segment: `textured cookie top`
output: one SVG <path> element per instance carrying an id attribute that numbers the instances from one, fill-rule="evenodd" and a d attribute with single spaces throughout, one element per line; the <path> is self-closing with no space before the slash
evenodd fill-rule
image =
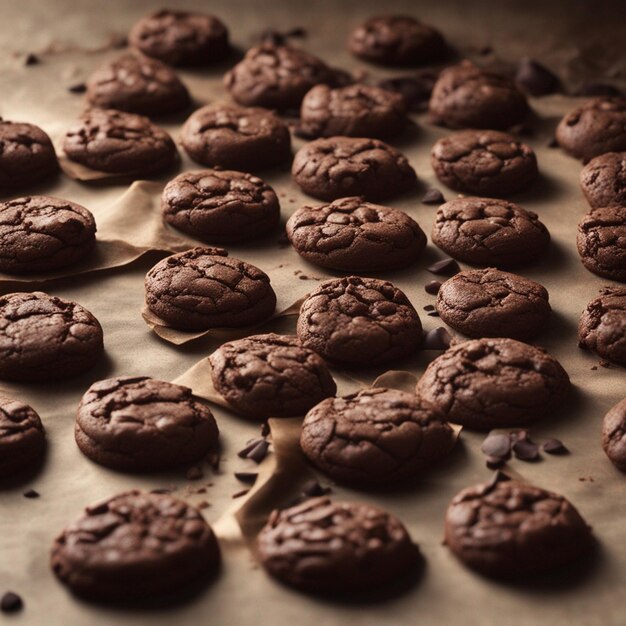
<path id="1" fill-rule="evenodd" d="M 611 152 L 595 157 L 581 170 L 580 177 L 581 187 L 591 207 L 596 208 L 607 207 L 616 205 L 621 206 L 626 206 L 626 152 Z"/>
<path id="2" fill-rule="evenodd" d="M 5 396 L 0 396 L 0 451 L 2 446 L 31 433 L 35 434 L 43 432 L 43 427 L 39 416 L 30 406 L 20 401 L 14 400 Z"/>
<path id="3" fill-rule="evenodd" d="M 602 439 L 603 448 L 611 461 L 621 470 L 626 472 L 626 397 L 608 411 L 603 420 Z"/>

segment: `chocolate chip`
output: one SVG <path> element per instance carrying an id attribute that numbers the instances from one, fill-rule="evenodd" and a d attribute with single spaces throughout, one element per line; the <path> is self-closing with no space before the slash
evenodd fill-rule
<path id="1" fill-rule="evenodd" d="M 428 350 L 445 350 L 449 348 L 451 344 L 451 337 L 448 331 L 443 327 L 439 327 L 429 331 L 425 335 L 423 343 L 423 349 Z"/>
<path id="2" fill-rule="evenodd" d="M 426 70 L 411 76 L 406 76 L 396 77 L 379 81 L 377 85 L 381 88 L 401 94 L 404 98 L 409 111 L 418 112 L 427 110 L 428 103 L 434 85 L 438 77 L 436 72 Z"/>
<path id="3" fill-rule="evenodd" d="M 24 59 L 24 63 L 27 67 L 28 66 L 34 65 L 40 63 L 40 60 L 38 56 L 32 53 L 28 53 Z"/>
<path id="4" fill-rule="evenodd" d="M 594 371 L 595 371 L 599 368 L 595 365 L 592 365 L 590 369 Z"/>
<path id="5" fill-rule="evenodd" d="M 265 440 L 262 438 L 256 438 L 258 439 L 253 439 L 247 442 L 246 446 L 241 450 L 237 453 L 240 458 L 247 458 L 248 455 L 259 443 Z"/>
<path id="6" fill-rule="evenodd" d="M 254 484 L 258 476 L 258 473 L 252 472 L 235 472 L 234 475 L 236 479 L 247 484 Z"/>
<path id="7" fill-rule="evenodd" d="M 459 272 L 460 268 L 458 264 L 455 260 L 451 258 L 447 258 L 436 262 L 432 264 L 425 269 L 431 273 L 439 275 L 446 275 L 450 276 L 455 274 Z"/>
<path id="8" fill-rule="evenodd" d="M 33 489 L 26 490 L 28 491 L 23 492 L 23 497 L 31 499 L 38 498 L 41 496 L 40 495 L 37 491 Z"/>
<path id="9" fill-rule="evenodd" d="M 250 490 L 251 489 L 244 489 L 233 494 L 232 497 L 233 499 L 241 497 L 247 494 Z"/>
<path id="10" fill-rule="evenodd" d="M 435 281 L 433 280 L 428 283 L 424 286 L 424 290 L 429 294 L 433 295 L 437 295 L 439 290 L 442 285 L 443 284 L 439 281 Z"/>
<path id="11" fill-rule="evenodd" d="M 530 95 L 535 96 L 540 96 L 554 93 L 559 87 L 559 81 L 558 77 L 544 66 L 529 57 L 524 57 L 519 61 L 515 78 L 516 82 L 521 89 Z"/>
<path id="12" fill-rule="evenodd" d="M 542 447 L 543 451 L 549 454 L 559 455 L 568 454 L 570 450 L 559 440 L 554 438 L 545 442 Z"/>
<path id="13" fill-rule="evenodd" d="M 431 311 L 435 310 L 435 306 L 431 304 L 430 304 L 423 306 L 423 310 L 427 311 Z"/>
<path id="14" fill-rule="evenodd" d="M 264 439 L 256 439 L 249 442 L 245 448 L 238 452 L 238 457 L 249 459 L 259 463 L 266 457 L 269 447 L 269 443 Z"/>
<path id="15" fill-rule="evenodd" d="M 439 317 L 439 313 L 437 311 L 433 311 L 426 314 L 429 316 L 432 317 Z"/>
<path id="16" fill-rule="evenodd" d="M 442 193 L 439 189 L 435 188 L 428 188 L 422 198 L 422 203 L 429 205 L 435 205 L 444 203 L 445 199 Z"/>
<path id="17" fill-rule="evenodd" d="M 509 434 L 499 433 L 490 433 L 484 440 L 481 446 L 481 451 L 486 455 L 490 457 L 500 457 L 504 459 L 510 458 L 511 452 L 511 442 Z"/>
<path id="18" fill-rule="evenodd" d="M 512 448 L 515 455 L 519 460 L 528 461 L 533 461 L 539 459 L 539 446 L 526 437 L 518 438 L 513 444 Z"/>
<path id="19" fill-rule="evenodd" d="M 21 597 L 13 592 L 9 591 L 4 594 L 0 600 L 0 610 L 5 613 L 13 613 L 18 611 L 23 608 L 23 601 Z"/>
<path id="20" fill-rule="evenodd" d="M 573 94 L 577 96 L 621 96 L 622 94 L 621 90 L 612 84 L 600 83 L 589 83 L 582 86 Z"/>
<path id="21" fill-rule="evenodd" d="M 78 94 L 86 92 L 86 84 L 84 83 L 78 83 L 71 85 L 67 88 L 69 92 Z"/>
<path id="22" fill-rule="evenodd" d="M 265 438 L 269 435 L 271 431 L 270 430 L 269 423 L 266 421 L 264 421 L 261 426 L 261 437 Z"/>
<path id="23" fill-rule="evenodd" d="M 331 493 L 331 488 L 322 486 L 318 481 L 314 480 L 310 480 L 305 483 L 302 490 L 302 495 L 309 498 L 314 497 L 322 496 Z"/>

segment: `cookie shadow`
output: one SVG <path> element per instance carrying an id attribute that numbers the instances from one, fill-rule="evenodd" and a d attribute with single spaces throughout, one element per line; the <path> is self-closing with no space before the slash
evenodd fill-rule
<path id="1" fill-rule="evenodd" d="M 552 200 L 560 195 L 566 186 L 563 182 L 553 176 L 550 176 L 541 171 L 530 188 L 519 193 L 511 195 L 511 199 L 522 206 L 527 202 L 531 203 L 537 201 L 543 201 Z"/>
<path id="2" fill-rule="evenodd" d="M 0 492 L 4 491 L 8 491 L 24 487 L 31 484 L 43 473 L 48 461 L 50 443 L 49 438 L 46 438 L 46 444 L 43 453 L 29 466 L 12 475 L 0 478 Z"/>

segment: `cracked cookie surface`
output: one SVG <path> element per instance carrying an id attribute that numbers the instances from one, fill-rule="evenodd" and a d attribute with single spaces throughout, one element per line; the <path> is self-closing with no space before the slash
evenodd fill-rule
<path id="1" fill-rule="evenodd" d="M 289 131 L 284 123 L 270 111 L 259 108 L 247 108 L 229 104 L 210 104 L 194 112 L 185 123 L 181 132 L 181 140 L 184 148 L 191 158 L 200 164 L 240 170 L 254 170 L 271 168 L 289 159 L 291 155 L 291 143 Z"/>
<path id="2" fill-rule="evenodd" d="M 371 388 L 343 397 L 326 399 L 310 410 L 303 421 L 300 443 L 302 450 L 312 464 L 337 482 L 363 488 L 397 484 L 418 478 L 421 473 L 446 456 L 454 446 L 455 436 L 452 429 L 438 410 L 417 395 L 391 389 Z"/>
<path id="3" fill-rule="evenodd" d="M 226 256 L 226 251 L 213 248 L 196 248 L 191 250 L 169 256 L 158 263 L 147 273 L 145 281 L 146 303 L 151 311 L 175 328 L 183 330 L 205 330 L 218 327 L 240 327 L 262 322 L 275 312 L 276 296 L 271 286 L 269 277 L 258 268 L 241 260 Z"/>
<path id="4" fill-rule="evenodd" d="M 544 253 L 550 241 L 550 233 L 535 213 L 527 211 L 516 204 L 504 200 L 473 197 L 463 197 L 454 199 L 444 204 L 438 209 L 432 231 L 432 242 L 455 259 L 474 265 L 504 268 L 517 267 L 531 263 Z"/>
<path id="5" fill-rule="evenodd" d="M 584 216 L 578 226 L 577 243 L 578 250 L 583 264 L 588 270 L 600 276 L 626 283 L 626 207 L 611 207 L 594 209 Z"/>
<path id="6" fill-rule="evenodd" d="M 46 443 L 44 429 L 40 417 L 29 405 L 0 394 L 0 478 L 3 479 L 18 472 L 28 469 L 35 465 L 44 453 Z"/>
<path id="7" fill-rule="evenodd" d="M 197 580 L 216 572 L 220 562 L 219 546 L 213 531 L 196 509 L 169 495 L 130 491 L 89 507 L 54 540 L 51 553 L 51 567 L 57 577 L 77 595 L 95 600 L 114 601 L 153 597 L 157 594 L 170 594 L 187 589 Z"/>
<path id="8" fill-rule="evenodd" d="M 609 152 L 617 152 L 626 150 L 626 98 L 616 97 L 604 97 L 591 100 L 567 114 L 560 122 L 556 130 L 556 138 L 560 146 L 573 157 L 587 161 L 599 155 Z"/>
<path id="9" fill-rule="evenodd" d="M 40 292 L 26 293 L 13 293 L 0 296 L 0 379 L 19 381 L 48 382 L 81 374 L 96 364 L 103 351 L 103 333 L 100 324 L 90 312 L 78 304 Z"/>
<path id="10" fill-rule="evenodd" d="M 526 426 L 554 413 L 563 402 L 570 388 L 569 377 L 558 361 L 543 349 L 508 338 L 489 338 L 471 340 L 455 345 L 431 362 L 417 384 L 417 392 L 439 409 L 449 421 L 477 430 L 489 430 L 495 428 Z"/>
<path id="11" fill-rule="evenodd" d="M 44 196 L 28 196 L 0 202 L 0 271 L 12 273 L 47 272 L 72 265 L 84 258 L 94 248 L 96 227 L 93 215 L 85 208 L 70 201 Z"/>
<path id="12" fill-rule="evenodd" d="M 129 45 L 139 50 L 148 56 L 159 59 L 170 65 L 181 66 L 208 65 L 224 59 L 230 50 L 228 29 L 217 17 L 207 14 L 163 9 L 141 19 L 134 25 L 129 34 Z"/>
<path id="13" fill-rule="evenodd" d="M 35 185 L 57 173 L 59 166 L 54 147 L 48 135 L 40 128 L 32 124 L 6 121 L 0 119 L 0 189 L 12 189 Z"/>
<path id="14" fill-rule="evenodd" d="M 574 562 L 585 556 L 592 546 L 592 539 L 590 529 L 574 506 L 562 496 L 528 484 L 514 481 L 480 485 L 463 490 L 454 498 L 447 509 L 445 521 L 445 542 L 454 554 L 467 566 L 489 576 L 511 577 L 542 573 Z"/>
<path id="15" fill-rule="evenodd" d="M 407 214 L 397 209 L 369 203 L 358 197 L 349 197 L 339 199 L 327 205 L 312 207 L 305 206 L 293 213 L 286 225 L 287 235 L 298 254 L 308 261 L 322 267 L 344 271 L 360 272 L 399 269 L 412 264 L 422 253 L 426 246 L 426 237 L 419 225 Z"/>
<path id="16" fill-rule="evenodd" d="M 626 473 L 626 397 L 609 410 L 603 419 L 602 438 L 602 445 L 605 452 L 608 457 L 615 466 L 622 471 Z"/>
<path id="17" fill-rule="evenodd" d="M 217 444 L 218 430 L 214 417 L 207 406 L 194 400 L 190 388 L 144 377 L 119 377 L 95 382 L 82 397 L 76 416 L 75 437 L 77 445 L 85 455 L 96 463 L 122 471 L 158 471 L 196 462 Z"/>
<path id="18" fill-rule="evenodd" d="M 593 158 L 582 170 L 580 176 L 580 182 L 583 193 L 592 208 L 598 208 L 614 206 L 626 206 L 626 152 L 609 152 Z"/>
<path id="19" fill-rule="evenodd" d="M 499 131 L 482 131 L 468 130 L 453 133 L 438 140 L 433 147 L 431 154 L 431 164 L 438 179 L 447 186 L 459 192 L 490 196 L 506 196 L 526 190 L 538 176 L 537 160 L 533 150 L 510 135 Z"/>
<path id="20" fill-rule="evenodd" d="M 404 293 L 389 282 L 376 279 L 352 276 L 322 282 L 307 298 L 301 308 L 297 324 L 297 334 L 304 345 L 312 349 L 329 361 L 351 366 L 370 366 L 397 360 L 414 353 L 422 342 L 422 328 L 418 314 Z"/>
<path id="21" fill-rule="evenodd" d="M 262 565 L 270 574 L 284 583 L 306 591 L 325 593 L 372 591 L 390 580 L 397 580 L 417 565 L 420 559 L 419 550 L 400 521 L 384 511 L 368 504 L 334 502 L 326 497 L 308 499 L 302 504 L 273 512 L 257 539 L 257 547 Z"/>
<path id="22" fill-rule="evenodd" d="M 247 240 L 259 238 L 277 227 L 280 216 L 280 208 L 278 199 L 273 189 L 261 179 L 251 174 L 237 171 L 221 170 L 200 170 L 181 174 L 169 182 L 164 189 L 161 202 L 164 219 L 170 224 L 182 231 L 208 242 L 226 242 Z"/>
<path id="23" fill-rule="evenodd" d="M 578 330 L 579 346 L 594 352 L 603 358 L 616 363 L 626 365 L 626 288 L 606 288 L 601 291 L 601 295 L 589 303 L 581 317 Z"/>
<path id="24" fill-rule="evenodd" d="M 270 417 L 288 417 L 301 416 L 320 401 L 336 393 L 336 385 L 323 359 L 315 352 L 303 346 L 297 337 L 272 334 L 252 336 L 223 344 L 209 357 L 214 387 L 239 414 L 258 419 L 266 419 Z"/>
<path id="25" fill-rule="evenodd" d="M 540 284 L 518 275 L 491 268 L 476 270 L 464 270 L 443 283 L 438 292 L 436 304 L 437 310 L 442 320 L 454 329 L 470 337 L 506 337 L 523 340 L 532 338 L 544 330 L 550 318 L 551 309 L 547 290 Z"/>
<path id="26" fill-rule="evenodd" d="M 176 147 L 168 133 L 150 122 L 148 118 L 134 114 L 108 109 L 90 109 L 67 131 L 63 143 L 63 148 L 69 159 L 93 169 L 110 173 L 127 174 L 142 174 L 155 173 L 168 168 L 173 164 L 176 156 Z"/>
<path id="27" fill-rule="evenodd" d="M 304 192 L 319 199 L 329 201 L 348 196 L 362 196 L 367 200 L 382 200 L 399 195 L 415 187 L 417 177 L 407 158 L 394 148 L 383 142 L 375 139 L 340 137 L 316 139 L 307 144 L 297 152 L 293 162 L 292 171 L 293 179 Z"/>

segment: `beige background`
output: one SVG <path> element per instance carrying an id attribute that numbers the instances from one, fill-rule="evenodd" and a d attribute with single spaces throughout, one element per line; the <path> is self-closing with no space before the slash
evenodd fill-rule
<path id="1" fill-rule="evenodd" d="M 553 246 L 543 263 L 521 272 L 547 286 L 555 312 L 552 323 L 538 340 L 563 362 L 576 388 L 570 403 L 557 415 L 532 431 L 536 438 L 560 436 L 573 453 L 567 458 L 547 457 L 536 465 L 513 461 L 510 467 L 528 480 L 566 494 L 593 526 L 600 545 L 598 559 L 581 575 L 547 585 L 506 586 L 483 579 L 462 568 L 441 544 L 442 518 L 448 501 L 459 489 L 490 477 L 478 448 L 483 437 L 464 431 L 454 456 L 407 493 L 367 495 L 336 488 L 336 497 L 367 499 L 388 508 L 404 521 L 428 560 L 420 585 L 391 601 L 358 605 L 324 601 L 298 594 L 270 581 L 252 560 L 246 547 L 235 538 L 223 540 L 225 566 L 217 582 L 189 603 L 169 609 L 114 609 L 86 604 L 69 596 L 48 570 L 48 549 L 55 534 L 87 504 L 131 487 L 173 487 L 192 502 L 209 501 L 204 515 L 213 523 L 234 505 L 231 495 L 242 488 L 231 472 L 253 469 L 253 462 L 239 460 L 235 454 L 259 429 L 221 408 L 214 408 L 222 432 L 223 462 L 219 476 L 205 466 L 203 480 L 187 482 L 184 471 L 149 477 L 118 474 L 90 463 L 77 451 L 72 435 L 74 412 L 81 395 L 92 381 L 111 375 L 143 374 L 171 381 L 216 348 L 217 339 L 209 337 L 177 348 L 155 337 L 141 318 L 143 275 L 160 256 L 154 253 L 123 269 L 57 281 L 44 287 L 50 293 L 77 300 L 101 319 L 108 357 L 98 369 L 70 382 L 46 386 L 0 386 L 34 406 L 41 415 L 48 433 L 49 453 L 42 471 L 23 484 L 4 485 L 0 493 L 0 592 L 10 588 L 25 597 L 25 611 L 9 619 L 22 624 L 202 624 L 383 624 L 570 624 L 612 626 L 623 624 L 626 598 L 625 478 L 607 462 L 599 445 L 600 422 L 605 411 L 625 395 L 624 369 L 591 369 L 599 360 L 576 347 L 576 324 L 582 308 L 607 282 L 589 273 L 580 265 L 574 245 L 576 224 L 587 208 L 576 183 L 581 165 L 558 151 L 545 148 L 557 119 L 575 103 L 558 96 L 532 102 L 541 117 L 529 142 L 537 151 L 543 178 L 516 201 L 539 214 L 553 235 Z M 136 18 L 161 2 L 4 1 L 0 3 L 0 116 L 38 123 L 56 138 L 82 108 L 82 97 L 66 92 L 66 86 L 84 80 L 95 66 L 118 52 L 105 50 L 111 35 L 123 35 Z M 438 25 L 467 51 L 492 43 L 501 59 L 512 61 L 525 52 L 543 59 L 575 84 L 585 75 L 598 77 L 599 70 L 621 81 L 624 61 L 623 3 L 570 3 L 459 2 L 385 3 L 385 9 L 407 8 Z M 342 48 L 346 32 L 361 17 L 381 7 L 376 2 L 216 2 L 179 2 L 178 6 L 204 6 L 222 16 L 231 28 L 234 42 L 245 48 L 263 28 L 306 25 L 311 34 L 303 44 L 333 64 L 350 68 L 358 66 Z M 277 233 L 250 247 L 232 246 L 229 251 L 271 272 L 280 300 L 287 304 L 316 286 L 316 280 L 298 280 L 296 272 L 319 278 L 329 274 L 300 261 L 291 249 L 279 247 Z M 429 233 L 436 209 L 419 203 L 424 187 L 436 183 L 429 165 L 429 147 L 446 132 L 420 121 L 420 130 L 394 143 L 409 155 L 423 188 L 390 204 L 408 211 Z M 35 191 L 76 200 L 103 217 L 129 185 L 92 186 L 62 178 Z M 442 254 L 431 246 L 416 267 L 386 276 L 406 291 L 418 310 L 435 300 L 423 291 L 423 284 L 433 277 L 423 268 Z M 221 77 L 224 67 L 180 73 L 199 101 L 222 97 Z M 285 172 L 273 171 L 264 175 L 280 196 L 284 218 L 307 199 L 292 186 Z M 424 353 L 396 367 L 419 374 L 434 353 Z M 16 52 L 41 54 L 41 64 L 25 68 Z M 274 321 L 268 328 L 289 332 L 295 328 L 295 318 Z M 288 487 L 281 481 L 269 499 L 288 498 Z M 39 500 L 27 500 L 20 494 L 31 486 L 41 493 Z M 439 319 L 421 316 L 427 330 L 440 324 Z M 370 382 L 379 372 L 358 372 L 357 377 Z M 179 120 L 167 120 L 164 125 L 176 135 Z M 342 376 L 341 392 L 355 385 Z M 207 484 L 206 493 L 194 494 L 192 490 Z M 183 170 L 193 165 L 183 156 Z M 389 73 L 373 68 L 372 75 Z"/>

